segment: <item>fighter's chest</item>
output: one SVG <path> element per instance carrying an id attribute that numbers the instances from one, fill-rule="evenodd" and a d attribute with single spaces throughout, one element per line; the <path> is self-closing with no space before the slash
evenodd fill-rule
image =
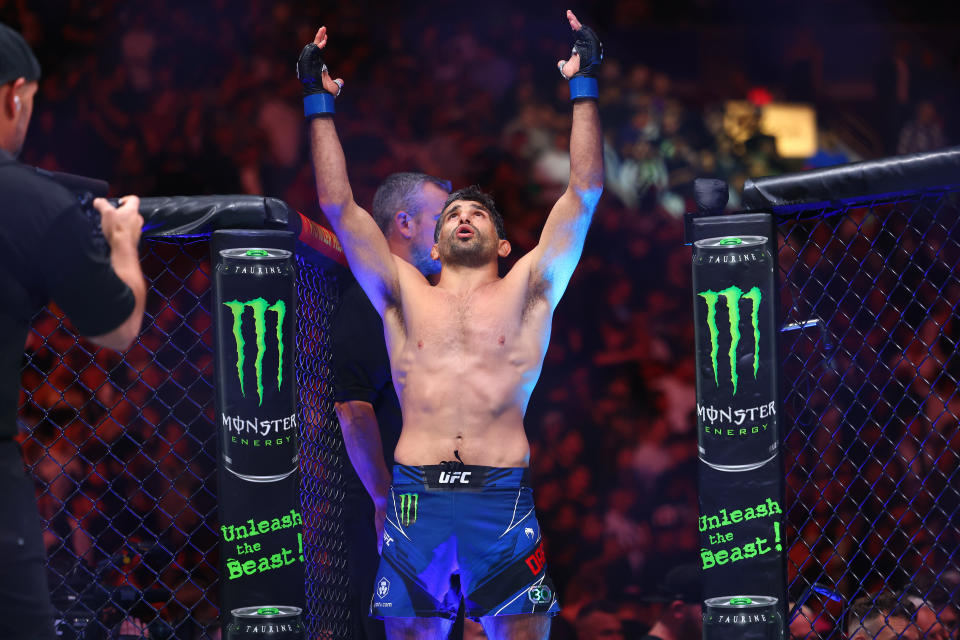
<path id="1" fill-rule="evenodd" d="M 416 341 L 418 348 L 440 349 L 477 352 L 501 349 L 520 335 L 523 329 L 522 305 L 511 296 L 504 293 L 486 292 L 467 295 L 453 295 L 437 291 L 437 295 L 431 296 L 428 304 L 421 306 L 419 312 L 410 316 L 409 337 Z"/>

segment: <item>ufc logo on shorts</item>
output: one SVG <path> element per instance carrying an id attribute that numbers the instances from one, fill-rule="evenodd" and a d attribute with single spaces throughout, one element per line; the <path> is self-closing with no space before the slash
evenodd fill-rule
<path id="1" fill-rule="evenodd" d="M 472 472 L 460 472 L 462 471 L 449 472 L 441 471 L 439 477 L 439 483 L 444 484 L 451 484 L 456 483 L 465 484 L 469 484 L 469 477 Z"/>

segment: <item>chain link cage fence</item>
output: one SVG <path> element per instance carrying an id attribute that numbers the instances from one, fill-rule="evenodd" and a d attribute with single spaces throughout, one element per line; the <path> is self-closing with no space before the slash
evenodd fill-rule
<path id="1" fill-rule="evenodd" d="M 793 601 L 811 595 L 801 616 L 810 622 L 797 637 L 845 638 L 845 614 L 859 597 L 876 603 L 877 594 L 890 591 L 898 600 L 916 608 L 911 614 L 921 637 L 944 638 L 956 633 L 956 599 L 960 591 L 960 473 L 960 396 L 957 392 L 960 368 L 957 346 L 960 335 L 960 186 L 903 189 L 896 195 L 875 195 L 804 207 L 774 207 L 779 243 L 783 321 L 781 339 L 788 511 L 788 591 Z"/>
<path id="2" fill-rule="evenodd" d="M 58 309 L 46 308 L 37 315 L 26 345 L 19 416 L 25 462 L 37 481 L 37 495 L 48 558 L 48 574 L 61 637 L 94 640 L 149 634 L 150 639 L 186 639 L 219 637 L 218 539 L 216 474 L 217 444 L 214 404 L 209 244 L 206 238 L 147 239 L 142 245 L 141 262 L 149 287 L 144 330 L 134 346 L 124 355 L 96 348 L 76 336 Z M 306 563 L 307 627 L 311 638 L 345 638 L 347 633 L 346 572 L 340 514 L 342 494 L 342 440 L 333 410 L 329 381 L 329 317 L 339 295 L 336 276 L 298 257 L 299 320 L 297 373 L 301 403 L 301 467 Z"/>

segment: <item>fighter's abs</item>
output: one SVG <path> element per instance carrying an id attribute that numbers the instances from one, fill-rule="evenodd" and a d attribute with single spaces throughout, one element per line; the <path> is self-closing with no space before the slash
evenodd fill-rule
<path id="1" fill-rule="evenodd" d="M 541 366 L 549 323 L 531 324 L 531 314 L 523 314 L 523 300 L 511 300 L 511 296 L 486 295 L 464 300 L 443 292 L 429 292 L 438 294 L 405 315 L 406 336 L 401 349 L 393 354 L 394 378 L 404 415 L 404 429 L 398 449 L 398 461 L 410 448 L 422 452 L 424 447 L 440 447 L 437 455 L 452 455 L 445 449 L 458 446 L 467 451 L 474 448 L 486 458 L 476 464 L 523 464 L 527 455 L 527 444 L 523 429 L 523 413 Z M 440 460 L 406 458 L 405 463 L 436 463 Z"/>

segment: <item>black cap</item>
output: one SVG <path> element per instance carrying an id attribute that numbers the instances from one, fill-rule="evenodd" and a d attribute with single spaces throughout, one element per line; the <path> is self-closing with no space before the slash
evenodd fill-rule
<path id="1" fill-rule="evenodd" d="M 41 69 L 40 64 L 27 43 L 20 34 L 4 24 L 0 23 L 0 85 L 8 83 L 22 77 L 29 81 L 37 81 L 41 75 Z"/>
<path id="2" fill-rule="evenodd" d="M 691 604 L 697 604 L 702 603 L 701 571 L 698 564 L 684 564 L 671 569 L 657 587 L 655 595 L 645 599 L 649 601 L 669 602 L 678 601 Z"/>

